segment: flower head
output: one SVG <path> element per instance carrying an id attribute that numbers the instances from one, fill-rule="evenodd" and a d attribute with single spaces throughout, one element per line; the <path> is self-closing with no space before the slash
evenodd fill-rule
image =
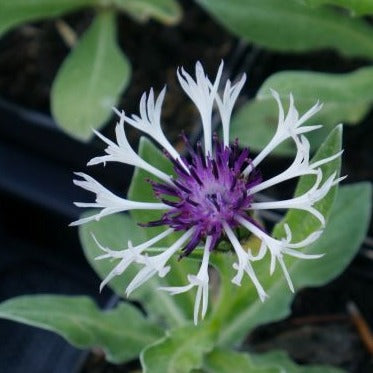
<path id="1" fill-rule="evenodd" d="M 323 216 L 314 206 L 340 179 L 334 174 L 323 182 L 322 165 L 340 156 L 341 152 L 311 164 L 309 158 L 309 143 L 304 134 L 321 126 L 302 126 L 309 118 L 321 109 L 319 102 L 300 117 L 294 105 L 294 100 L 291 94 L 289 109 L 286 117 L 278 93 L 271 91 L 279 109 L 279 117 L 277 129 L 271 141 L 256 157 L 251 157 L 247 148 L 240 149 L 238 140 L 229 144 L 229 131 L 230 119 L 234 104 L 245 82 L 245 74 L 235 85 L 227 80 L 222 98 L 218 92 L 223 68 L 221 63 L 214 81 L 209 81 L 199 61 L 196 65 L 195 80 L 183 69 L 176 72 L 181 86 L 199 110 L 204 133 L 203 145 L 199 142 L 194 149 L 182 133 L 182 137 L 190 156 L 181 156 L 166 138 L 161 128 L 161 108 L 165 94 L 164 88 L 156 99 L 153 90 L 142 96 L 140 103 L 140 115 L 127 116 L 123 111 L 115 110 L 119 118 L 116 128 L 116 143 L 95 132 L 107 144 L 106 155 L 92 159 L 88 165 L 110 162 L 121 162 L 141 168 L 154 175 L 158 180 L 149 180 L 158 202 L 131 201 L 113 194 L 92 178 L 82 173 L 77 174 L 82 180 L 75 180 L 75 184 L 96 194 L 95 203 L 75 203 L 81 207 L 96 207 L 101 209 L 98 213 L 71 223 L 77 225 L 118 212 L 136 209 L 155 209 L 164 211 L 159 220 L 146 222 L 143 226 L 164 226 L 165 230 L 148 241 L 136 246 L 129 241 L 126 249 L 115 251 L 105 247 L 95 240 L 104 253 L 95 259 L 118 259 L 118 263 L 103 281 L 101 288 L 114 277 L 121 275 L 133 262 L 143 266 L 128 285 L 126 291 L 128 295 L 152 277 L 157 275 L 163 278 L 171 269 L 168 261 L 173 255 L 187 256 L 199 246 L 203 246 L 203 255 L 200 269 L 197 274 L 189 274 L 187 278 L 188 284 L 175 287 L 163 287 L 160 289 L 177 295 L 197 287 L 194 314 L 195 324 L 200 314 L 204 317 L 208 308 L 209 259 L 221 240 L 229 241 L 238 259 L 232 267 L 237 271 L 231 282 L 240 287 L 243 275 L 248 274 L 262 302 L 267 295 L 255 273 L 252 263 L 261 259 L 269 253 L 271 259 L 269 271 L 272 275 L 277 262 L 281 267 L 290 289 L 295 291 L 283 259 L 284 255 L 305 259 L 315 259 L 321 255 L 308 255 L 298 250 L 312 243 L 320 237 L 321 229 L 314 232 L 300 242 L 293 242 L 290 226 L 285 226 L 286 237 L 278 240 L 270 236 L 253 217 L 253 211 L 271 209 L 298 209 L 307 211 L 318 219 L 322 228 L 326 222 Z M 164 149 L 165 156 L 174 164 L 175 176 L 167 175 L 144 160 L 131 148 L 125 133 L 125 124 L 132 126 L 148 135 Z M 290 167 L 275 177 L 263 181 L 257 166 L 277 145 L 290 138 L 295 142 L 297 153 Z M 277 184 L 303 175 L 315 175 L 315 183 L 304 195 L 281 201 L 263 202 L 256 201 L 256 194 Z M 258 253 L 253 255 L 250 249 L 244 249 L 235 232 L 238 227 L 242 227 L 261 240 L 261 245 Z M 149 256 L 147 250 L 174 232 L 182 233 L 169 248 L 158 254 Z M 220 114 L 223 130 L 223 141 L 212 133 L 211 120 L 215 103 Z"/>

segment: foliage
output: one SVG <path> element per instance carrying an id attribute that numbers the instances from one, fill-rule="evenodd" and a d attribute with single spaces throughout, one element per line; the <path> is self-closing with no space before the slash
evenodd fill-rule
<path id="1" fill-rule="evenodd" d="M 173 270 L 163 278 L 154 277 L 132 294 L 129 301 L 121 300 L 115 309 L 101 312 L 89 298 L 41 295 L 14 298 L 0 304 L 0 317 L 56 332 L 75 346 L 83 348 L 99 347 L 104 351 L 108 360 L 117 363 L 129 361 L 139 356 L 143 370 L 148 373 L 181 373 L 193 371 L 212 373 L 238 372 L 269 373 L 309 373 L 313 372 L 338 373 L 338 369 L 318 366 L 306 367 L 296 365 L 281 351 L 257 355 L 234 351 L 251 331 L 262 324 L 279 320 L 289 315 L 294 294 L 289 291 L 285 280 L 278 270 L 268 274 L 269 258 L 253 263 L 254 268 L 269 297 L 264 303 L 259 300 L 248 278 L 238 287 L 231 285 L 234 257 L 228 252 L 219 252 L 212 254 L 213 272 L 217 278 L 206 319 L 197 326 L 191 324 L 194 296 L 190 291 L 173 297 L 157 288 L 179 285 L 188 273 L 196 273 L 200 250 L 195 254 L 172 266 Z M 176 0 L 12 0 L 0 0 L 0 35 L 21 24 L 64 15 L 85 8 L 94 8 L 96 13 L 93 21 L 62 64 L 53 85 L 51 103 L 53 115 L 64 130 L 79 140 L 89 140 L 92 128 L 100 128 L 109 118 L 111 109 L 130 80 L 131 65 L 116 43 L 116 13 L 123 12 L 141 22 L 154 18 L 166 24 L 175 24 L 182 14 Z M 277 0 L 195 0 L 213 17 L 234 34 L 247 41 L 276 51 L 298 53 L 330 48 L 347 57 L 373 59 L 373 29 L 365 20 L 349 16 L 371 14 L 373 10 L 370 1 L 328 0 L 286 0 L 279 6 Z M 341 149 L 342 125 L 334 127 L 336 122 L 343 121 L 355 126 L 369 112 L 373 98 L 373 69 L 368 66 L 346 74 L 291 71 L 275 73 L 264 82 L 253 100 L 241 108 L 232 122 L 232 136 L 257 151 L 261 150 L 273 134 L 277 121 L 277 109 L 270 94 L 270 88 L 277 90 L 283 102 L 293 92 L 302 111 L 319 100 L 325 103 L 324 110 L 318 114 L 317 120 L 325 124 L 319 135 L 311 137 L 311 145 L 316 151 L 314 161 L 334 155 Z M 321 259 L 304 261 L 292 257 L 284 259 L 296 291 L 305 287 L 324 285 L 342 272 L 356 253 L 366 233 L 371 211 L 371 186 L 365 182 L 333 189 L 318 203 L 317 208 L 329 221 L 321 238 L 304 249 L 305 254 L 325 254 Z M 155 235 L 158 228 L 140 229 L 136 223 L 159 219 L 159 212 L 135 210 L 129 215 L 113 215 L 80 227 L 80 237 L 86 258 L 102 280 L 112 269 L 112 263 L 95 259 L 101 252 L 94 239 L 117 251 L 130 239 L 135 245 Z M 290 225 L 294 240 L 302 240 L 321 226 L 312 215 L 293 209 L 274 227 L 273 236 L 282 239 L 285 224 Z M 168 174 L 172 174 L 172 165 L 148 139 L 142 138 L 139 145 L 139 156 Z M 129 191 L 129 200 L 155 201 L 150 184 L 143 182 L 149 176 L 144 170 L 136 169 Z M 122 298 L 127 283 L 138 272 L 135 264 L 122 275 L 114 278 L 108 285 Z M 313 184 L 314 175 L 300 177 L 294 196 L 302 195 Z M 335 173 L 339 174 L 341 165 L 339 158 L 322 166 L 324 179 Z M 280 155 L 290 155 L 294 149 L 289 141 L 275 150 Z M 155 250 L 162 250 L 175 240 L 176 232 L 163 240 Z M 351 11 L 345 12 L 327 5 L 336 5 Z M 131 301 L 139 302 L 145 314 L 140 311 Z"/>
<path id="2" fill-rule="evenodd" d="M 131 77 L 131 66 L 125 54 L 118 46 L 116 40 L 116 15 L 123 12 L 142 23 L 151 17 L 170 26 L 178 22 L 181 16 L 181 9 L 176 0 L 26 0 L 0 0 L 0 36 L 25 22 L 33 22 L 51 18 L 61 17 L 68 13 L 77 11 L 87 8 L 94 8 L 95 14 L 92 23 L 83 34 L 61 65 L 53 84 L 51 96 L 51 107 L 53 116 L 59 126 L 71 136 L 82 141 L 88 141 L 93 135 L 92 129 L 98 129 L 103 126 L 112 114 L 112 108 L 117 102 L 121 94 L 127 86 Z"/>
<path id="3" fill-rule="evenodd" d="M 197 0 L 207 11 L 228 29 L 235 34 L 244 39 L 277 51 L 302 52 L 325 48 L 333 48 L 345 56 L 354 57 L 364 57 L 372 60 L 373 56 L 372 26 L 360 19 L 354 19 L 332 9 L 324 7 L 314 8 L 304 6 L 296 0 L 290 0 L 282 1 L 280 6 L 278 0 Z"/>

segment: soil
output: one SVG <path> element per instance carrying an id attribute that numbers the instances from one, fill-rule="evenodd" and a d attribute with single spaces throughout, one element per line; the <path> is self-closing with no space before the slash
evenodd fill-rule
<path id="1" fill-rule="evenodd" d="M 252 351 L 261 352 L 277 349 L 285 350 L 293 360 L 301 364 L 327 364 L 339 367 L 353 373 L 370 373 L 373 369 L 373 358 L 362 343 L 362 339 L 358 333 L 346 308 L 348 303 L 353 301 L 359 309 L 365 320 L 371 325 L 373 324 L 373 299 L 366 296 L 371 292 L 373 279 L 360 270 L 360 259 L 356 258 L 348 270 L 338 278 L 326 286 L 319 288 L 311 288 L 300 291 L 296 296 L 292 306 L 292 314 L 287 320 L 265 325 L 256 329 L 247 339 L 246 348 Z"/>
<path id="2" fill-rule="evenodd" d="M 221 59 L 228 61 L 238 42 L 196 6 L 184 1 L 184 18 L 178 26 L 167 27 L 151 21 L 143 26 L 126 17 L 120 17 L 118 23 L 118 41 L 133 65 L 133 73 L 129 87 L 120 99 L 119 107 L 125 108 L 127 112 L 137 113 L 139 99 L 144 91 L 152 86 L 159 92 L 166 82 L 168 89 L 163 113 L 165 128 L 172 142 L 176 142 L 181 128 L 190 133 L 197 131 L 198 115 L 177 84 L 175 72 L 177 67 L 182 65 L 191 70 L 196 60 L 201 60 L 208 73 L 214 74 Z M 367 296 L 372 289 L 372 261 L 359 256 L 344 275 L 327 286 L 320 289 L 306 289 L 298 294 L 294 303 L 292 316 L 287 320 L 258 328 L 248 339 L 245 348 L 259 352 L 275 348 L 286 349 L 295 360 L 301 363 L 322 363 L 340 366 L 353 373 L 364 373 L 373 371 L 372 357 L 365 351 L 360 339 L 346 312 L 346 302 L 353 299 L 372 326 L 373 300 Z M 26 107 L 49 113 L 49 96 L 51 84 L 61 62 L 69 51 L 56 29 L 54 20 L 21 27 L 7 34 L 0 42 L 0 97 Z M 251 98 L 265 78 L 277 71 L 295 69 L 331 72 L 348 72 L 368 63 L 363 60 L 345 59 L 332 52 L 325 51 L 297 56 L 270 52 L 249 47 L 245 64 L 250 67 L 250 85 L 245 94 Z M 368 180 L 373 180 L 371 145 L 373 141 L 373 132 L 371 128 L 372 112 L 360 126 L 345 128 L 345 148 L 348 156 L 344 158 L 344 174 L 349 174 L 349 182 Z M 96 351 L 87 360 L 81 372 L 100 373 L 134 372 L 139 369 L 138 361 L 120 367 L 106 363 L 102 354 Z M 87 28 L 94 15 L 90 12 L 79 12 L 63 19 L 80 35 Z M 285 161 L 281 160 L 270 160 L 273 171 Z M 108 126 L 104 130 L 111 138 L 114 126 Z"/>

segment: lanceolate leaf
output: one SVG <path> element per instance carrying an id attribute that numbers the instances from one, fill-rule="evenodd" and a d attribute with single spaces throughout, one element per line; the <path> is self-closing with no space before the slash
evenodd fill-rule
<path id="1" fill-rule="evenodd" d="M 322 258 L 313 260 L 303 260 L 286 257 L 285 262 L 296 289 L 305 286 L 321 285 L 329 281 L 340 273 L 346 267 L 358 248 L 365 234 L 369 217 L 369 189 L 365 186 L 358 185 L 353 187 L 341 188 L 337 203 L 332 207 L 335 191 L 331 191 L 323 200 L 318 203 L 317 207 L 326 217 L 332 212 L 322 237 L 313 245 L 301 250 L 306 253 L 326 253 Z M 264 323 L 281 319 L 289 314 L 291 302 L 294 296 L 288 288 L 281 270 L 277 268 L 274 274 L 270 277 L 268 257 L 256 263 L 254 268 L 269 297 L 264 303 L 260 302 L 253 286 L 247 278 L 240 288 L 231 285 L 233 259 L 229 263 L 229 256 L 225 255 L 215 256 L 215 264 L 221 273 L 222 281 L 221 295 L 219 303 L 215 308 L 216 312 L 214 318 L 221 322 L 222 328 L 219 338 L 220 345 L 230 345 L 240 343 L 250 330 Z M 295 212 L 289 212 L 284 219 L 288 222 L 293 233 L 294 242 L 302 239 L 320 227 L 310 214 L 299 214 Z M 336 129 L 331 134 L 317 153 L 315 158 L 323 158 L 338 152 L 341 146 L 341 129 Z M 336 160 L 323 166 L 325 176 L 339 170 L 340 161 Z M 309 177 L 302 177 L 299 183 L 296 194 L 308 189 L 312 181 Z M 274 234 L 278 237 L 282 237 L 282 223 L 275 228 Z M 340 226 L 344 226 L 343 237 L 335 232 L 341 232 Z M 347 204 L 350 208 L 344 208 Z"/>
<path id="2" fill-rule="evenodd" d="M 276 90 L 285 104 L 289 102 L 289 94 L 293 92 L 299 112 L 304 113 L 319 100 L 323 105 L 323 109 L 312 118 L 312 123 L 324 125 L 322 129 L 310 134 L 309 138 L 313 148 L 320 145 L 321 141 L 332 128 L 338 123 L 355 124 L 362 120 L 369 110 L 373 101 L 373 68 L 366 67 L 347 74 L 332 74 L 312 72 L 287 71 L 274 74 L 265 81 L 259 90 L 255 99 L 242 107 L 233 120 L 232 125 L 231 137 L 240 139 L 241 143 L 249 144 L 251 149 L 255 151 L 261 150 L 274 134 L 277 125 L 278 109 L 269 88 Z M 273 152 L 280 154 L 290 154 L 294 152 L 292 144 L 288 143 Z"/>
<path id="3" fill-rule="evenodd" d="M 34 21 L 46 18 L 58 17 L 68 12 L 74 11 L 86 6 L 90 5 L 95 1 L 91 0 L 10 0 L 0 0 L 0 36 L 10 29 L 22 23 Z"/>
<path id="4" fill-rule="evenodd" d="M 238 373 L 281 373 L 281 369 L 272 364 L 271 366 L 260 367 L 256 367 L 253 363 L 249 354 L 245 353 L 236 352 L 232 350 L 228 349 L 224 349 L 216 348 L 210 353 L 205 357 L 204 364 L 204 370 L 208 373 L 229 373 L 233 372 Z"/>
<path id="5" fill-rule="evenodd" d="M 208 373 L 229 373 L 233 372 L 238 373 L 318 373 L 344 373 L 339 369 L 326 366 L 314 365 L 310 366 L 304 365 L 298 365 L 291 361 L 285 352 L 279 351 L 275 351 L 263 354 L 251 354 L 232 351 L 232 350 L 216 348 L 205 357 L 204 368 Z"/>
<path id="6" fill-rule="evenodd" d="M 164 23 L 169 25 L 177 23 L 180 20 L 182 12 L 180 7 L 177 1 L 173 0 L 113 0 L 118 8 L 129 14 L 136 19 L 142 21 L 146 21 L 151 17 L 156 19 Z"/>
<path id="7" fill-rule="evenodd" d="M 96 17 L 93 23 L 85 33 L 77 45 L 63 63 L 53 84 L 51 96 L 52 113 L 60 126 L 72 136 L 81 140 L 87 140 L 93 136 L 92 129 L 100 128 L 108 119 L 112 112 L 112 107 L 116 102 L 120 94 L 127 85 L 130 77 L 130 66 L 126 58 L 120 50 L 116 42 L 115 17 L 110 11 L 102 11 Z"/>
<path id="8" fill-rule="evenodd" d="M 359 19 L 353 19 L 339 12 L 323 7 L 313 9 L 305 6 L 294 0 L 288 0 L 280 3 L 276 0 L 197 0 L 206 10 L 231 31 L 235 34 L 247 40 L 272 49 L 281 51 L 298 52 L 323 48 L 334 48 L 344 55 L 353 57 L 357 56 L 373 58 L 372 28 L 366 23 Z"/>
<path id="9" fill-rule="evenodd" d="M 78 297 L 42 295 L 24 296 L 11 299 L 0 304 L 0 317 L 6 319 L 20 322 L 55 332 L 59 334 L 76 347 L 82 348 L 101 347 L 105 352 L 109 362 L 120 363 L 136 358 L 142 349 L 162 336 L 162 331 L 144 318 L 140 311 L 130 304 L 120 303 L 116 309 L 104 312 L 99 310 L 89 297 Z"/>
<path id="10" fill-rule="evenodd" d="M 210 325 L 203 323 L 197 326 L 189 326 L 177 329 L 171 330 L 166 337 L 162 339 L 145 349 L 141 355 L 141 362 L 144 373 L 188 373 L 195 369 L 202 368 L 203 358 L 206 353 L 212 350 L 214 343 L 214 328 Z"/>
<path id="11" fill-rule="evenodd" d="M 294 363 L 287 355 L 284 351 L 272 351 L 271 352 L 262 354 L 255 354 L 251 355 L 252 360 L 254 365 L 259 369 L 268 369 L 268 367 L 277 367 L 280 372 L 293 373 L 343 373 L 344 371 L 340 369 L 328 366 L 314 365 L 309 366 L 305 365 L 302 366 Z"/>
<path id="12" fill-rule="evenodd" d="M 360 16 L 369 14 L 373 14 L 373 2 L 370 0 L 298 0 L 301 2 L 308 5 L 313 6 L 327 5 L 325 4 L 338 6 L 343 7 L 351 11 L 351 15 L 356 15 Z"/>

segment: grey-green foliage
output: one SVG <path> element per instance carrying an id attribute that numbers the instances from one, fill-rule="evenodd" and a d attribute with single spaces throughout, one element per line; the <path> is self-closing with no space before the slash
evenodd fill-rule
<path id="1" fill-rule="evenodd" d="M 52 18 L 61 16 L 67 13 L 72 12 L 93 4 L 94 0 L 11 0 L 13 1 L 5 0 L 0 0 L 0 37 L 9 30 L 23 23 L 28 22 L 36 21 L 48 18 Z"/>
<path id="2" fill-rule="evenodd" d="M 296 0 L 288 0 L 279 2 L 278 0 L 196 0 L 202 6 L 221 23 L 236 35 L 246 40 L 275 50 L 293 52 L 301 52 L 324 48 L 332 48 L 349 57 L 360 57 L 373 58 L 373 34 L 372 27 L 361 19 L 354 19 L 332 9 L 322 7 L 318 8 L 313 8 L 302 5 Z"/>
<path id="3" fill-rule="evenodd" d="M 204 356 L 213 349 L 216 330 L 212 325 L 203 323 L 197 326 L 187 326 L 172 330 L 162 339 L 144 349 L 141 355 L 141 362 L 144 373 L 187 373 L 195 369 L 201 368 L 203 364 Z"/>
<path id="4" fill-rule="evenodd" d="M 119 48 L 116 41 L 116 26 L 115 17 L 117 13 L 124 12 L 136 19 L 142 21 L 154 18 L 168 25 L 177 23 L 181 16 L 181 8 L 175 0 L 11 0 L 0 0 L 0 36 L 11 29 L 24 23 L 60 17 L 68 13 L 86 8 L 95 8 L 96 14 L 92 23 L 62 64 L 53 85 L 51 97 L 52 112 L 56 121 L 67 133 L 76 138 L 85 141 L 90 139 L 93 135 L 92 129 L 97 129 L 103 126 L 112 114 L 111 108 L 116 104 L 120 95 L 127 86 L 131 76 L 131 68 L 126 56 Z"/>
<path id="5" fill-rule="evenodd" d="M 139 310 L 131 304 L 121 303 L 113 310 L 100 311 L 90 298 L 81 296 L 34 295 L 32 296 L 22 296 L 8 300 L 0 304 L 0 318 L 16 321 L 35 326 L 58 333 L 76 347 L 85 348 L 99 347 L 103 349 L 108 360 L 115 363 L 127 361 L 134 359 L 146 345 L 150 344 L 162 336 L 163 332 L 159 327 L 146 320 Z"/>
<path id="6" fill-rule="evenodd" d="M 51 108 L 54 117 L 62 128 L 72 136 L 82 140 L 88 139 L 93 135 L 92 128 L 98 128 L 111 117 L 111 109 L 116 103 L 122 91 L 128 84 L 131 73 L 130 65 L 127 59 L 120 49 L 116 42 L 116 27 L 114 14 L 108 11 L 99 13 L 94 21 L 86 31 L 73 50 L 63 62 L 53 83 L 51 94 Z"/>
<path id="7" fill-rule="evenodd" d="M 143 22 L 151 18 L 156 19 L 166 24 L 172 25 L 176 23 L 180 20 L 181 16 L 181 8 L 176 0 L 112 0 L 119 9 L 127 13 L 136 19 Z"/>
<path id="8" fill-rule="evenodd" d="M 127 13 L 137 19 L 146 20 L 151 17 L 168 24 L 173 24 L 179 21 L 181 14 L 181 8 L 175 0 L 11 0 L 0 0 L 0 36 L 9 30 L 23 23 L 37 21 L 44 19 L 58 17 L 68 13 L 89 7 L 99 9 L 112 9 Z"/>
<path id="9" fill-rule="evenodd" d="M 323 373 L 342 373 L 342 370 L 325 366 L 302 366 L 295 364 L 283 351 L 275 351 L 259 355 L 240 352 L 235 352 L 228 349 L 215 348 L 211 353 L 207 355 L 204 364 L 204 370 L 208 373 L 229 373 L 233 372 L 242 373 Z"/>
<path id="10" fill-rule="evenodd" d="M 321 72 L 284 71 L 274 74 L 267 78 L 258 91 L 255 99 L 244 105 L 233 118 L 231 128 L 231 138 L 239 138 L 241 143 L 249 146 L 253 151 L 260 151 L 268 142 L 274 134 L 277 126 L 278 110 L 277 104 L 271 94 L 270 89 L 276 90 L 279 94 L 285 109 L 288 105 L 290 92 L 294 95 L 295 104 L 300 114 L 302 114 L 312 107 L 319 100 L 323 105 L 322 110 L 310 119 L 308 123 L 317 124 L 322 124 L 323 128 L 312 133 L 308 137 L 314 150 L 318 146 L 327 133 L 340 122 L 354 126 L 361 121 L 370 109 L 373 101 L 373 67 L 364 67 L 350 73 L 341 74 L 319 73 Z M 294 153 L 295 147 L 289 142 L 274 150 L 273 154 L 288 155 Z"/>
<path id="11" fill-rule="evenodd" d="M 332 5 L 344 8 L 350 11 L 351 15 L 356 16 L 361 16 L 371 14 L 373 14 L 373 2 L 370 0 L 297 0 L 300 2 L 307 5 L 315 7 L 322 5 Z"/>
<path id="12" fill-rule="evenodd" d="M 284 372 L 289 373 L 340 373 L 344 372 L 340 369 L 324 366 L 319 365 L 309 366 L 303 366 L 296 364 L 289 358 L 285 352 L 281 351 L 272 351 L 261 355 L 257 354 L 251 355 L 252 362 L 257 368 L 262 369 L 270 369 L 276 367 L 277 371 L 280 373 Z"/>

